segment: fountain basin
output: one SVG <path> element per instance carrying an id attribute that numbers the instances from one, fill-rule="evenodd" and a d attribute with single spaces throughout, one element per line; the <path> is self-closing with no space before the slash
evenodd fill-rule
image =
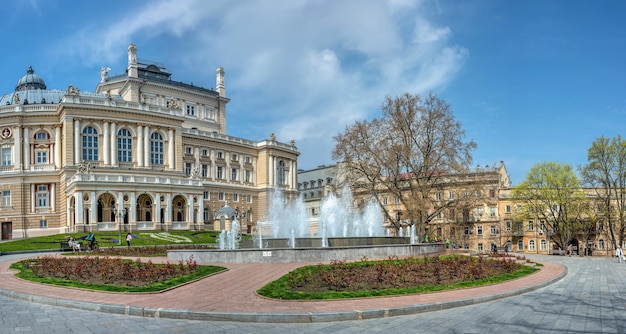
<path id="1" fill-rule="evenodd" d="M 191 257 L 199 263 L 266 263 L 311 262 L 316 263 L 329 262 L 334 260 L 349 261 L 360 260 L 364 258 L 371 259 L 387 259 L 394 256 L 401 257 L 420 256 L 445 252 L 446 248 L 445 244 L 393 244 L 326 247 L 262 248 L 223 250 L 218 249 L 212 250 L 201 249 L 197 250 L 188 249 L 184 250 L 171 250 L 167 252 L 168 260 L 173 262 L 186 261 Z"/>

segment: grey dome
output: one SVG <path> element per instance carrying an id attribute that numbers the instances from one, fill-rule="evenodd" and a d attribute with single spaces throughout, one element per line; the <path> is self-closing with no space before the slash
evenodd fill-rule
<path id="1" fill-rule="evenodd" d="M 46 86 L 44 80 L 39 76 L 35 74 L 31 65 L 28 69 L 26 75 L 25 75 L 19 79 L 16 86 L 15 91 L 32 90 L 40 89 L 42 90 L 46 90 Z"/>

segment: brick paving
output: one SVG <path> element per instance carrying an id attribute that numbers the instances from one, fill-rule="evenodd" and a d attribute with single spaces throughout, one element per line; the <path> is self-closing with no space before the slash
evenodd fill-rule
<path id="1" fill-rule="evenodd" d="M 59 301 L 70 306 L 100 309 L 96 305 L 116 305 L 128 307 L 183 310 L 223 314 L 232 314 L 225 319 L 232 319 L 233 314 L 244 319 L 245 314 L 256 314 L 252 321 L 259 321 L 258 313 L 280 315 L 278 322 L 289 322 L 289 317 L 293 316 L 294 322 L 310 322 L 312 318 L 302 319 L 296 316 L 303 314 L 324 314 L 357 311 L 363 318 L 362 312 L 370 310 L 370 313 L 365 312 L 365 317 L 384 317 L 390 313 L 407 314 L 421 312 L 419 306 L 423 306 L 423 310 L 443 309 L 502 298 L 534 290 L 552 283 L 564 276 L 567 271 L 566 267 L 560 264 L 542 261 L 543 266 L 539 272 L 529 276 L 498 284 L 466 289 L 415 295 L 409 295 L 363 299 L 351 299 L 327 301 L 288 301 L 272 300 L 256 295 L 255 291 L 268 282 L 278 278 L 296 268 L 307 264 L 299 263 L 256 264 L 214 264 L 227 267 L 228 271 L 161 293 L 146 293 L 140 294 L 99 292 L 34 283 L 16 278 L 9 266 L 14 261 L 2 261 L 0 265 L 0 291 L 44 297 Z M 168 260 L 149 258 L 154 262 Z"/>

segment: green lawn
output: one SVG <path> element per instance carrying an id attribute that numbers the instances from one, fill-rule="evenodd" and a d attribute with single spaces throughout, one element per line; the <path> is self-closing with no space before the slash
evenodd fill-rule
<path id="1" fill-rule="evenodd" d="M 133 232 L 132 234 L 137 237 L 131 241 L 132 246 L 180 245 L 189 244 L 218 244 L 217 239 L 219 235 L 218 231 L 173 231 L 168 232 Z M 0 243 L 0 252 L 9 252 L 35 250 L 59 250 L 61 241 L 66 242 L 70 236 L 78 239 L 87 235 L 87 233 L 66 233 L 61 234 L 8 241 Z M 95 232 L 94 234 L 101 248 L 116 247 L 126 247 L 126 243 L 125 239 L 126 233 L 121 234 L 121 243 L 119 243 L 119 236 L 118 232 Z"/>

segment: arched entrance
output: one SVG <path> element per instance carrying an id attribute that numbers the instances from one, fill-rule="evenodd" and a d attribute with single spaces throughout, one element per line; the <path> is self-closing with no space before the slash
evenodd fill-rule
<path id="1" fill-rule="evenodd" d="M 186 222 L 186 212 L 187 202 L 184 196 L 178 195 L 177 195 L 173 198 L 172 203 L 172 221 L 174 222 L 183 223 L 181 222 Z"/>
<path id="2" fill-rule="evenodd" d="M 137 202 L 137 220 L 143 222 L 152 222 L 153 212 L 153 201 L 152 197 L 146 194 L 143 194 L 138 197 Z"/>
<path id="3" fill-rule="evenodd" d="M 97 202 L 97 218 L 98 222 L 110 222 L 115 223 L 115 215 L 113 209 L 115 206 L 115 198 L 112 194 L 108 193 L 103 193 L 105 194 L 100 195 Z"/>

